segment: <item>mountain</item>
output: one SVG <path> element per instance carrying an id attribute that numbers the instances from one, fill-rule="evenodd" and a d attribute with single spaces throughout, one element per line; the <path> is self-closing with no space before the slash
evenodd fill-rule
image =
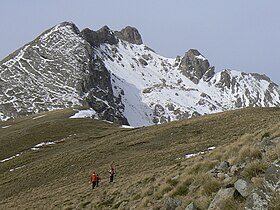
<path id="1" fill-rule="evenodd" d="M 134 209 L 138 210 L 149 209 L 173 210 L 198 209 L 226 209 L 279 210 L 280 170 L 280 108 L 246 108 L 208 115 L 152 126 L 129 129 L 121 127 L 116 124 L 93 119 L 69 119 L 76 112 L 72 108 L 36 114 L 0 122 L 0 209 L 78 209 L 109 210 L 113 209 L 124 210 Z M 89 175 L 95 170 L 101 177 L 100 186 L 92 190 L 89 181 Z M 109 183 L 109 173 L 110 165 L 114 162 L 116 173 L 114 183 Z M 192 204 L 197 208 L 186 208 Z"/>
<path id="2" fill-rule="evenodd" d="M 0 120 L 4 121 L 18 116 L 76 106 L 88 106 L 94 109 L 98 118 L 127 125 L 140 126 L 162 123 L 190 117 L 250 106 L 255 107 L 271 107 L 280 105 L 280 87 L 264 75 L 228 70 L 216 73 L 214 68 L 204 56 L 196 49 L 191 49 L 182 56 L 174 58 L 166 58 L 159 55 L 151 49 L 144 45 L 140 34 L 137 29 L 129 26 L 120 31 L 113 31 L 106 26 L 96 31 L 85 29 L 81 31 L 72 23 L 64 22 L 48 30 L 32 41 L 10 55 L 0 62 Z"/>

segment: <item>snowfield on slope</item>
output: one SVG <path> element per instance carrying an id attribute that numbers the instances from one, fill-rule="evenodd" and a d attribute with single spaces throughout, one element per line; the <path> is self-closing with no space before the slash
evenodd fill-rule
<path id="1" fill-rule="evenodd" d="M 152 125 L 156 107 L 163 108 L 161 115 L 170 121 L 177 120 L 179 115 L 173 110 L 178 110 L 182 113 L 186 113 L 186 117 L 191 117 L 194 113 L 203 114 L 207 114 L 214 113 L 236 108 L 236 101 L 241 98 L 245 106 L 250 106 L 249 102 L 253 97 L 258 98 L 259 102 L 259 106 L 273 106 L 276 104 L 264 104 L 265 93 L 270 82 L 263 80 L 257 81 L 249 74 L 245 74 L 241 72 L 225 70 L 225 72 L 229 74 L 231 78 L 236 79 L 239 83 L 231 89 L 223 88 L 225 89 L 218 88 L 223 72 L 216 73 L 210 81 L 206 81 L 200 80 L 197 85 L 184 76 L 176 63 L 176 59 L 166 58 L 155 53 L 144 45 L 135 45 L 121 40 L 118 45 L 103 44 L 95 51 L 99 56 L 103 58 L 106 68 L 110 71 L 111 75 L 112 84 L 115 96 L 122 94 L 122 101 L 125 106 L 123 114 L 128 120 L 129 124 L 133 126 Z M 276 90 L 275 95 L 275 101 L 279 100 L 279 94 Z M 196 59 L 207 59 L 202 56 L 196 56 Z M 247 91 L 248 95 L 243 94 Z"/>
<path id="2" fill-rule="evenodd" d="M 154 108 L 156 104 L 166 108 L 170 105 L 174 107 L 174 110 L 178 109 L 182 112 L 197 112 L 202 114 L 209 113 L 209 105 L 203 106 L 197 106 L 197 104 L 200 99 L 201 94 L 207 90 L 212 95 L 216 95 L 219 93 L 216 88 L 210 87 L 208 83 L 202 82 L 196 85 L 183 75 L 182 74 L 175 65 L 175 59 L 167 58 L 158 55 L 149 49 L 144 45 L 135 45 L 122 41 L 113 49 L 117 49 L 117 53 L 113 55 L 111 52 L 116 50 L 112 50 L 113 46 L 106 44 L 102 45 L 96 53 L 104 58 L 104 54 L 109 54 L 110 57 L 115 57 L 116 59 L 112 60 L 107 58 L 105 64 L 107 69 L 111 72 L 112 78 L 112 83 L 115 96 L 117 96 L 123 92 L 122 99 L 126 108 L 123 113 L 128 120 L 129 124 L 133 126 L 149 125 L 153 124 Z M 171 121 L 178 119 L 173 110 L 168 112 L 166 109 L 163 115 Z M 138 61 L 144 57 L 149 58 L 145 66 Z M 221 108 L 212 111 L 212 113 L 224 110 Z M 208 101 L 211 107 L 212 102 Z"/>

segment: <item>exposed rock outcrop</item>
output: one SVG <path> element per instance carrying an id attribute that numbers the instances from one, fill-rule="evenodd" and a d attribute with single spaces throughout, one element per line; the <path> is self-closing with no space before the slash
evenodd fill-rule
<path id="1" fill-rule="evenodd" d="M 135 27 L 128 26 L 126 27 L 120 31 L 115 31 L 116 36 L 120 39 L 128 42 L 133 44 L 137 44 L 138 45 L 143 44 L 143 42 L 141 36 L 139 32 Z"/>
<path id="2" fill-rule="evenodd" d="M 230 188 L 220 189 L 215 196 L 210 205 L 208 209 L 209 210 L 223 210 L 223 202 L 224 202 L 228 199 L 234 199 L 234 197 L 236 193 L 236 189 L 232 187 Z"/>
<path id="3" fill-rule="evenodd" d="M 251 179 L 241 177 L 242 171 L 245 171 L 246 165 L 251 160 L 244 159 L 244 162 L 235 165 L 231 165 L 226 161 L 224 161 L 219 164 L 213 169 L 208 172 L 218 179 L 223 179 L 226 186 L 229 186 L 229 188 L 222 188 L 217 192 L 208 209 L 224 209 L 225 201 L 229 202 L 229 201 L 233 202 L 237 199 L 244 202 L 244 208 L 247 210 L 266 210 L 270 209 L 271 203 L 274 200 L 279 197 L 280 189 L 280 160 L 279 158 L 268 166 L 263 173 L 259 174 L 259 179 L 263 179 L 263 181 L 257 185 L 253 184 L 254 177 L 250 180 Z M 264 153 L 268 152 L 274 148 L 280 142 L 280 138 L 272 138 L 266 137 L 256 143 L 256 146 Z M 219 176 L 220 173 L 224 176 Z"/>
<path id="4" fill-rule="evenodd" d="M 180 206 L 182 202 L 178 199 L 169 197 L 167 197 L 164 202 L 164 207 L 161 208 L 161 210 L 174 210 L 179 206 Z"/>
<path id="5" fill-rule="evenodd" d="M 210 65 L 208 61 L 198 50 L 194 49 L 191 49 L 187 52 L 186 52 L 180 63 L 179 68 L 183 74 L 196 84 L 198 84 L 200 79 L 202 79 L 202 78 L 206 81 L 210 79 L 214 74 L 214 67 L 210 67 Z"/>
<path id="6" fill-rule="evenodd" d="M 253 186 L 252 188 L 252 183 L 250 183 L 250 182 L 243 179 L 238 179 L 234 184 L 235 189 L 244 197 L 246 197 L 251 193 Z"/>
<path id="7" fill-rule="evenodd" d="M 248 210 L 252 210 L 250 209 L 257 210 L 268 210 L 271 202 L 272 202 L 274 196 L 278 194 L 278 198 L 279 197 L 280 191 L 280 159 L 278 159 L 265 171 L 265 175 L 263 184 L 259 187 L 254 189 L 250 195 L 248 197 L 245 204 L 245 209 Z"/>
<path id="8" fill-rule="evenodd" d="M 84 87 L 83 85 L 84 92 L 87 92 L 86 99 L 88 105 L 94 109 L 98 114 L 99 118 L 107 120 L 113 122 L 118 122 L 119 124 L 123 124 L 128 125 L 127 119 L 124 117 L 120 111 L 123 109 L 123 105 L 120 100 L 114 96 L 111 83 L 111 78 L 110 74 L 104 65 L 101 59 L 96 56 L 96 58 L 92 60 L 90 66 L 89 71 L 90 71 L 86 78 L 84 78 Z"/>
<path id="9" fill-rule="evenodd" d="M 112 45 L 117 44 L 119 40 L 117 38 L 114 33 L 110 30 L 108 26 L 105 26 L 103 27 L 97 31 L 94 31 L 87 28 L 81 31 L 80 36 L 83 38 L 93 46 L 96 47 L 103 43 L 107 43 Z"/>
<path id="10" fill-rule="evenodd" d="M 198 210 L 195 204 L 193 202 L 189 204 L 185 209 L 186 210 Z"/>

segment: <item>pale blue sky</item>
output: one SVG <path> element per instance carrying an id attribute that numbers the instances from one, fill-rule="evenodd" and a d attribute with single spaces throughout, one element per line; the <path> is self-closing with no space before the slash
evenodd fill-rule
<path id="1" fill-rule="evenodd" d="M 249 72 L 254 72 L 266 74 L 276 83 L 280 84 L 280 45 L 279 41 L 280 33 L 280 0 L 236 0 L 232 1 L 222 0 L 143 0 L 139 1 L 127 0 L 55 0 L 0 0 L 0 26 L 1 30 L 0 37 L 0 60 L 17 49 L 35 38 L 45 30 L 63 21 L 73 21 L 80 30 L 87 27 L 96 30 L 105 25 L 114 30 L 119 30 L 128 25 L 135 26 L 140 31 L 144 43 L 162 55 L 168 57 L 173 57 L 184 54 L 189 48 L 196 48 L 216 67 L 216 71 L 220 71 L 226 68 Z"/>

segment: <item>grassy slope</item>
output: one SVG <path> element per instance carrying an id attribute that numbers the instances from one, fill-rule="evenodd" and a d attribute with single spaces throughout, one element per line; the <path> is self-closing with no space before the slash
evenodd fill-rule
<path id="1" fill-rule="evenodd" d="M 19 207 L 29 209 L 69 209 L 76 208 L 81 209 L 85 208 L 92 209 L 115 209 L 122 203 L 128 202 L 141 210 L 149 202 L 142 200 L 153 196 L 159 190 L 163 180 L 175 174 L 174 170 L 182 170 L 175 159 L 187 153 L 193 153 L 206 150 L 210 146 L 221 147 L 235 141 L 243 135 L 253 133 L 259 130 L 266 130 L 280 122 L 280 108 L 248 108 L 246 109 L 232 111 L 156 126 L 133 129 L 123 129 L 116 125 L 90 119 L 71 119 L 67 118 L 74 112 L 70 109 L 58 111 L 26 117 L 0 123 L 0 161 L 1 160 L 19 153 L 23 152 L 20 156 L 0 164 L 0 209 L 18 209 Z M 88 182 L 88 176 L 92 170 L 96 170 L 102 178 L 101 185 L 98 189 L 92 191 Z M 108 184 L 108 172 L 111 162 L 115 162 L 117 172 L 116 183 Z M 61 140 L 63 141 L 55 145 L 42 147 L 38 152 L 29 150 L 35 145 L 42 142 Z M 186 160 L 186 164 L 195 164 L 194 160 Z M 25 166 L 10 173 L 9 169 Z M 41 115 L 47 115 L 41 118 L 31 119 Z M 12 125 L 4 130 L 1 126 Z"/>

